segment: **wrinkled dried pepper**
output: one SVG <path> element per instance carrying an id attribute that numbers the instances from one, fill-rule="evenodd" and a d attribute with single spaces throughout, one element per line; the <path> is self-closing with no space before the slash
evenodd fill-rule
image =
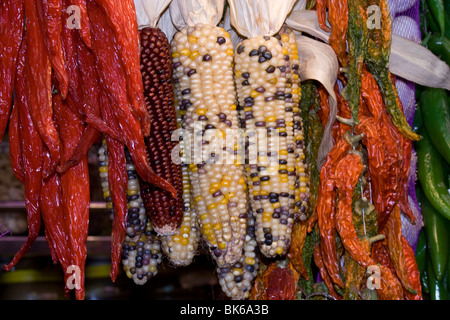
<path id="1" fill-rule="evenodd" d="M 10 114 L 14 82 L 14 77 L 16 70 L 17 57 L 22 39 L 24 21 L 23 18 L 23 5 L 22 1 L 12 0 L 5 0 L 0 3 L 0 43 L 2 44 L 0 48 L 0 79 L 2 79 L 2 84 L 0 87 L 0 140 L 2 139 L 7 125 Z"/>

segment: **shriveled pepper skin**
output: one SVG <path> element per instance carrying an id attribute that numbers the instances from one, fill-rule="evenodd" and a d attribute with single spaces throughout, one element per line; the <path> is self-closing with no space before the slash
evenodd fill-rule
<path id="1" fill-rule="evenodd" d="M 0 141 L 4 134 L 8 121 L 10 115 L 14 82 L 14 78 L 16 70 L 16 63 L 20 45 L 22 41 L 23 27 L 24 23 L 23 14 L 24 16 L 23 2 L 15 0 L 5 0 L 0 3 L 0 78 L 2 82 L 0 89 Z"/>
<path id="2" fill-rule="evenodd" d="M 68 0 L 70 4 L 74 6 L 80 10 L 80 20 L 78 21 L 80 25 L 78 31 L 85 44 L 90 48 L 91 46 L 91 39 L 89 22 L 89 18 L 87 13 L 87 9 L 86 0 Z M 66 6 L 67 10 L 70 6 Z M 70 13 L 72 14 L 72 10 Z"/>
<path id="3" fill-rule="evenodd" d="M 423 300 L 421 284 L 420 273 L 413 249 L 411 247 L 408 242 L 406 238 L 402 236 L 402 243 L 405 259 L 405 265 L 408 276 L 413 288 L 416 292 L 416 294 L 412 294 L 406 290 L 404 293 L 406 299 L 411 300 Z"/>
<path id="4" fill-rule="evenodd" d="M 69 246 L 71 250 L 72 257 L 71 264 L 77 266 L 80 270 L 80 288 L 76 290 L 75 294 L 77 299 L 84 299 L 85 293 L 84 278 L 86 257 L 87 253 L 86 242 L 88 234 L 90 195 L 88 161 L 86 155 L 83 160 L 63 173 L 61 175 L 62 203 L 62 207 L 66 220 L 66 229 L 70 230 L 69 237 Z M 55 94 L 53 98 L 56 121 L 58 125 L 62 143 L 61 148 L 62 154 L 61 161 L 65 161 L 72 153 L 78 143 L 81 136 L 83 125 L 81 121 L 62 100 L 61 96 Z"/>
<path id="5" fill-rule="evenodd" d="M 60 156 L 60 140 L 52 118 L 53 114 L 51 98 L 51 66 L 40 27 L 35 4 L 35 0 L 25 0 L 25 13 L 26 17 L 27 43 L 28 48 L 33 48 L 33 50 L 27 50 L 27 56 L 25 66 L 25 70 L 29 99 L 29 109 L 33 122 L 42 138 L 50 153 L 51 159 L 44 171 L 44 176 L 48 176 L 55 169 L 59 162 Z"/>
<path id="6" fill-rule="evenodd" d="M 16 93 L 20 98 L 15 100 L 15 104 L 21 125 L 21 142 L 23 174 L 25 191 L 25 204 L 27 212 L 28 232 L 27 240 L 22 246 L 19 251 L 8 265 L 4 266 L 4 270 L 11 270 L 17 263 L 25 253 L 29 250 L 39 234 L 41 223 L 41 216 L 39 200 L 41 193 L 41 185 L 43 166 L 43 145 L 42 140 L 35 126 L 32 121 L 29 111 L 29 102 L 26 97 L 26 80 L 24 76 L 24 65 L 19 61 L 15 89 L 16 87 Z"/>
<path id="7" fill-rule="evenodd" d="M 62 13 L 62 0 L 41 0 L 35 2 L 41 29 L 43 33 L 43 38 L 54 73 L 59 85 L 61 95 L 65 99 L 68 89 L 68 76 L 66 71 L 61 39 L 62 25 L 61 17 Z"/>
<path id="8" fill-rule="evenodd" d="M 133 115 L 130 109 L 127 97 L 125 74 L 120 66 L 117 55 L 110 54 L 118 49 L 114 39 L 114 35 L 100 7 L 90 0 L 88 3 L 88 12 L 91 17 L 91 30 L 93 38 L 92 47 L 99 67 L 100 83 L 106 90 L 110 96 L 114 106 L 116 116 L 115 118 L 120 127 L 134 164 L 139 175 L 142 179 L 171 193 L 173 197 L 177 197 L 177 192 L 173 186 L 165 180 L 155 174 L 150 166 L 143 134 L 138 120 Z M 139 71 L 139 78 L 141 76 Z"/>

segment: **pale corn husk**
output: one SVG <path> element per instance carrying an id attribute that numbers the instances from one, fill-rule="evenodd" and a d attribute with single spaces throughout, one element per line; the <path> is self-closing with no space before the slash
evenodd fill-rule
<path id="1" fill-rule="evenodd" d="M 231 20 L 230 9 L 231 8 L 227 7 L 221 27 L 223 27 L 230 35 L 233 45 L 235 51 L 237 46 L 243 39 L 231 25 Z"/>
<path id="2" fill-rule="evenodd" d="M 300 64 L 299 74 L 301 81 L 310 80 L 316 80 L 322 84 L 329 94 L 329 98 L 330 112 L 327 124 L 324 130 L 323 138 L 319 148 L 317 162 L 319 168 L 323 165 L 329 152 L 333 146 L 333 142 L 331 134 L 331 129 L 337 114 L 337 99 L 334 90 L 334 86 L 337 80 L 339 68 L 338 59 L 331 46 L 322 42 L 297 34 L 296 37 L 298 48 Z"/>
<path id="3" fill-rule="evenodd" d="M 222 18 L 222 14 L 224 10 L 224 0 L 173 0 L 169 8 L 173 24 L 179 31 L 187 27 L 196 25 L 200 23 L 214 26 L 218 25 Z"/>
<path id="4" fill-rule="evenodd" d="M 169 5 L 172 0 L 134 0 L 136 12 L 138 27 L 140 29 L 147 27 L 153 28 L 156 27 L 161 16 L 164 11 Z"/>
<path id="5" fill-rule="evenodd" d="M 281 1 L 267 0 L 227 0 L 230 7 L 231 24 L 242 37 L 251 38 L 258 36 L 272 36 L 278 32 L 284 23 L 286 17 L 292 9 L 296 1 L 297 0 L 285 0 Z"/>
<path id="6" fill-rule="evenodd" d="M 422 45 L 392 34 L 392 40 L 389 69 L 394 74 L 402 78 L 418 84 L 430 87 L 443 88 L 450 90 L 450 67 Z M 295 30 L 307 33 L 327 43 L 329 38 L 329 33 L 323 31 L 319 26 L 316 12 L 312 10 L 293 10 L 286 20 L 286 24 Z"/>
<path id="7" fill-rule="evenodd" d="M 169 42 L 173 39 L 174 34 L 178 31 L 175 27 L 172 21 L 170 14 L 170 13 L 168 6 L 162 14 L 158 22 L 158 26 L 163 33 L 165 33 L 166 37 L 168 38 Z"/>

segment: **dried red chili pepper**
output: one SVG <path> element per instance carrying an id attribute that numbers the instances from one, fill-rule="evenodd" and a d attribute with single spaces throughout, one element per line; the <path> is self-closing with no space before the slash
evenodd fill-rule
<path id="1" fill-rule="evenodd" d="M 134 164 L 139 175 L 142 179 L 171 193 L 174 198 L 176 198 L 177 193 L 174 187 L 169 183 L 154 173 L 150 166 L 143 135 L 139 121 L 135 118 L 131 112 L 127 98 L 126 81 L 126 76 L 122 70 L 116 54 L 110 54 L 119 50 L 115 44 L 113 33 L 108 24 L 107 19 L 99 7 L 92 1 L 88 1 L 88 11 L 91 18 L 91 33 L 93 37 L 92 47 L 99 69 L 100 83 L 107 91 L 115 108 L 114 111 L 115 119 L 119 125 L 122 132 Z"/>
<path id="2" fill-rule="evenodd" d="M 91 46 L 91 39 L 89 22 L 89 18 L 87 12 L 86 4 L 86 0 L 68 0 L 70 4 L 79 10 L 80 17 L 74 16 L 75 19 L 79 17 L 79 21 L 69 21 L 74 22 L 77 27 L 79 33 L 85 44 L 90 48 Z M 77 13 L 76 9 L 70 10 L 70 9 L 69 6 L 65 6 L 66 10 L 69 10 L 68 13 L 72 15 Z M 69 18 L 65 20 L 67 26 Z"/>
<path id="3" fill-rule="evenodd" d="M 335 289 L 334 290 L 333 282 L 329 275 L 326 267 L 325 267 L 322 255 L 322 252 L 319 245 L 317 243 L 316 245 L 313 252 L 314 261 L 319 270 L 321 278 L 322 278 L 329 291 L 329 294 L 335 298 L 336 299 L 341 299 L 341 296 L 337 293 Z"/>
<path id="4" fill-rule="evenodd" d="M 51 155 L 51 160 L 46 168 L 44 168 L 44 176 L 49 176 L 54 170 L 59 162 L 60 156 L 60 140 L 52 119 L 53 113 L 51 99 L 51 66 L 39 24 L 34 0 L 25 0 L 26 29 L 27 31 L 27 47 L 34 50 L 27 50 L 26 63 L 25 62 L 26 86 L 28 88 L 29 104 L 29 110 L 34 124 Z"/>
<path id="5" fill-rule="evenodd" d="M 406 260 L 404 250 L 402 243 L 401 220 L 401 215 L 400 210 L 398 206 L 396 206 L 390 216 L 387 222 L 385 228 L 381 231 L 385 234 L 389 255 L 394 266 L 397 275 L 402 285 L 407 291 L 413 295 L 417 295 L 417 291 L 414 289 L 414 285 L 411 282 L 406 266 Z"/>
<path id="6" fill-rule="evenodd" d="M 85 293 L 84 280 L 86 256 L 87 254 L 86 242 L 88 234 L 89 220 L 90 191 L 89 184 L 89 172 L 87 155 L 83 160 L 60 175 L 61 179 L 62 201 L 62 207 L 66 220 L 66 227 L 69 232 L 69 245 L 72 256 L 71 264 L 77 266 L 80 270 L 80 288 L 76 290 L 76 299 L 84 299 Z M 61 149 L 62 154 L 61 159 L 62 162 L 72 155 L 73 150 L 78 143 L 81 136 L 83 125 L 81 121 L 62 100 L 61 96 L 53 95 L 53 104 L 55 112 L 55 116 L 62 142 Z"/>
<path id="7" fill-rule="evenodd" d="M 103 17 L 110 26 L 114 34 L 116 40 L 118 51 L 119 65 L 122 64 L 126 77 L 126 83 L 128 99 L 130 101 L 133 115 L 137 117 L 141 125 L 144 136 L 148 136 L 150 129 L 150 125 L 151 119 L 146 109 L 143 91 L 143 86 L 142 77 L 140 71 L 140 58 L 138 41 L 139 37 L 134 2 L 129 0 L 114 2 L 107 0 L 96 0 L 98 6 L 104 13 Z"/>
<path id="8" fill-rule="evenodd" d="M 339 269 L 337 256 L 335 239 L 336 231 L 335 208 L 335 198 L 336 196 L 334 174 L 336 164 L 350 151 L 351 147 L 350 144 L 343 136 L 334 146 L 328 155 L 325 164 L 321 167 L 320 178 L 321 184 L 320 184 L 317 204 L 316 208 L 318 215 L 318 222 L 319 226 L 322 252 L 324 264 L 326 267 L 334 283 L 343 288 L 344 285 L 342 280 L 339 275 Z"/>
<path id="9" fill-rule="evenodd" d="M 43 38 L 48 54 L 54 73 L 59 85 L 61 96 L 62 94 L 63 99 L 66 97 L 68 89 L 68 76 L 66 71 L 64 58 L 61 39 L 62 25 L 61 17 L 62 13 L 62 4 L 61 0 L 42 0 L 35 2 L 39 21 L 43 34 Z"/>
<path id="10" fill-rule="evenodd" d="M 331 1 L 328 1 L 328 8 L 329 12 L 328 16 L 328 20 L 331 26 L 331 31 L 329 39 L 329 43 L 334 50 L 342 67 L 346 67 L 348 65 L 347 48 L 347 42 L 346 42 L 348 23 L 348 7 L 347 0 L 335 0 Z"/>
<path id="11" fill-rule="evenodd" d="M 327 13 L 327 0 L 317 0 L 316 3 L 316 13 L 317 11 L 319 25 L 321 29 L 327 32 L 330 32 L 331 30 L 326 23 L 327 16 L 326 11 Z"/>
<path id="12" fill-rule="evenodd" d="M 20 249 L 8 265 L 4 266 L 4 270 L 11 270 L 28 250 L 29 250 L 39 234 L 41 223 L 41 217 L 39 200 L 41 193 L 41 184 L 43 168 L 43 145 L 41 137 L 32 121 L 29 111 L 30 107 L 26 94 L 26 81 L 24 71 L 23 58 L 19 62 L 17 70 L 15 90 L 18 97 L 15 101 L 15 105 L 14 109 L 17 110 L 18 115 L 21 126 L 21 147 L 23 174 L 25 194 L 25 204 L 27 213 L 28 231 L 27 239 Z M 24 46 L 23 50 L 27 50 Z"/>
<path id="13" fill-rule="evenodd" d="M 2 84 L 0 87 L 0 140 L 2 139 L 7 125 L 10 114 L 14 82 L 14 77 L 16 70 L 16 65 L 19 49 L 22 39 L 24 21 L 23 16 L 23 5 L 22 1 L 12 0 L 5 0 L 0 3 L 0 41 L 1 45 L 0 50 L 0 79 L 2 79 Z"/>
<path id="14" fill-rule="evenodd" d="M 402 245 L 405 258 L 405 263 L 406 271 L 408 275 L 410 281 L 414 289 L 417 293 L 413 295 L 407 291 L 404 291 L 405 299 L 410 300 L 423 300 L 421 283 L 420 278 L 420 273 L 415 256 L 415 252 L 414 252 L 406 238 L 402 235 Z"/>
<path id="15" fill-rule="evenodd" d="M 291 243 L 287 253 L 287 257 L 289 258 L 289 263 L 292 264 L 293 269 L 300 275 L 307 280 L 309 279 L 307 270 L 306 270 L 303 259 L 303 248 L 305 243 L 307 232 L 307 222 L 299 222 L 294 225 L 292 233 Z"/>

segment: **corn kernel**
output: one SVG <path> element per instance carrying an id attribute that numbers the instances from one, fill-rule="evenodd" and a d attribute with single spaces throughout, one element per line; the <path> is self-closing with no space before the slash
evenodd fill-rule
<path id="1" fill-rule="evenodd" d="M 215 209 L 217 206 L 217 204 L 215 203 L 213 203 L 207 206 L 208 211 L 209 210 Z"/>
<path id="2" fill-rule="evenodd" d="M 260 93 L 255 90 L 252 90 L 250 93 L 250 97 L 253 98 L 257 97 Z"/>
<path id="3" fill-rule="evenodd" d="M 266 117 L 266 122 L 273 122 L 277 119 L 276 118 L 275 116 L 269 116 L 271 117 Z"/>
<path id="4" fill-rule="evenodd" d="M 288 49 L 284 48 L 283 49 L 282 51 L 284 55 L 287 55 L 288 53 Z"/>
<path id="5" fill-rule="evenodd" d="M 236 104 L 231 104 L 230 106 L 230 110 L 236 110 L 237 107 Z"/>
<path id="6" fill-rule="evenodd" d="M 269 217 L 262 217 L 261 221 L 262 219 L 262 222 L 270 222 L 271 220 L 271 218 Z"/>
<path id="7" fill-rule="evenodd" d="M 289 35 L 285 33 L 281 35 L 281 41 L 287 43 L 289 43 Z"/>
<path id="8" fill-rule="evenodd" d="M 189 44 L 190 43 L 197 43 L 198 39 L 194 36 L 192 35 L 188 37 Z"/>
<path id="9" fill-rule="evenodd" d="M 196 109 L 196 114 L 199 115 L 205 115 L 207 111 L 208 110 L 203 108 L 200 108 Z"/>
<path id="10" fill-rule="evenodd" d="M 280 203 L 278 202 L 276 202 L 272 204 L 272 207 L 275 209 L 280 207 Z"/>
<path id="11" fill-rule="evenodd" d="M 186 56 L 190 54 L 190 50 L 188 49 L 182 49 L 182 51 L 181 49 L 179 53 L 182 55 L 185 55 Z"/>
<path id="12" fill-rule="evenodd" d="M 105 198 L 110 196 L 110 191 L 108 190 L 103 192 L 103 197 Z"/>
<path id="13" fill-rule="evenodd" d="M 276 253 L 280 255 L 284 252 L 284 249 L 282 247 L 278 247 L 276 250 Z"/>
<path id="14" fill-rule="evenodd" d="M 132 196 L 137 194 L 138 192 L 138 190 L 133 190 L 129 189 L 131 190 L 127 190 L 127 195 Z"/>
<path id="15" fill-rule="evenodd" d="M 227 187 L 230 186 L 230 181 L 226 180 L 224 180 L 221 182 L 221 186 Z"/>
<path id="16" fill-rule="evenodd" d="M 277 84 L 277 80 L 278 82 L 277 78 L 274 78 L 267 81 L 272 84 Z"/>
<path id="17" fill-rule="evenodd" d="M 232 48 L 230 48 L 226 50 L 226 54 L 229 56 L 233 56 L 234 54 L 234 52 Z"/>
<path id="18" fill-rule="evenodd" d="M 256 261 L 255 260 L 253 257 L 246 257 L 244 261 L 245 261 L 246 264 L 250 265 L 254 265 Z"/>
<path id="19" fill-rule="evenodd" d="M 217 223 L 214 225 L 214 229 L 217 230 L 217 231 L 222 229 L 222 224 L 221 223 Z"/>
<path id="20" fill-rule="evenodd" d="M 295 167 L 293 166 L 288 166 L 287 169 L 290 173 L 291 172 L 295 171 Z"/>
<path id="21" fill-rule="evenodd" d="M 221 242 L 219 243 L 218 244 L 218 248 L 222 250 L 226 249 L 227 245 L 225 242 Z"/>
<path id="22" fill-rule="evenodd" d="M 196 196 L 194 200 L 194 202 L 198 202 L 198 201 L 202 200 L 202 196 L 200 195 L 198 196 Z"/>
<path id="23" fill-rule="evenodd" d="M 172 240 L 177 243 L 179 243 L 181 239 L 180 238 L 178 235 L 176 235 L 172 237 Z"/>
<path id="24" fill-rule="evenodd" d="M 175 52 L 172 53 L 172 58 L 178 58 L 179 57 L 179 53 Z"/>
<path id="25" fill-rule="evenodd" d="M 305 193 L 307 190 L 307 188 L 305 187 L 300 187 L 299 189 L 301 193 Z"/>
<path id="26" fill-rule="evenodd" d="M 189 244 L 189 239 L 187 238 L 182 238 L 180 241 L 181 244 L 185 246 Z"/>
<path id="27" fill-rule="evenodd" d="M 238 70 L 235 70 L 234 73 L 236 78 L 240 78 L 242 73 Z"/>
<path id="28" fill-rule="evenodd" d="M 221 204 L 228 204 L 228 199 L 226 197 L 222 198 L 222 200 L 218 203 Z"/>
<path id="29" fill-rule="evenodd" d="M 251 107 L 244 107 L 244 112 L 248 112 L 253 110 L 253 108 Z"/>
<path id="30" fill-rule="evenodd" d="M 269 186 L 270 185 L 270 181 L 262 181 L 259 183 L 263 186 Z"/>
<path id="31" fill-rule="evenodd" d="M 235 193 L 233 192 L 229 192 L 225 194 L 225 198 L 229 199 L 235 197 Z"/>
<path id="32" fill-rule="evenodd" d="M 245 182 L 245 178 L 243 177 L 241 177 L 238 182 L 240 184 L 244 184 Z"/>
<path id="33" fill-rule="evenodd" d="M 280 177 L 280 182 L 283 183 L 288 183 L 289 181 L 288 177 L 287 176 L 285 177 Z"/>
<path id="34" fill-rule="evenodd" d="M 108 172 L 108 167 L 106 166 L 101 166 L 99 169 L 99 171 L 103 173 Z"/>
<path id="35" fill-rule="evenodd" d="M 195 59 L 199 54 L 199 52 L 197 51 L 193 51 L 195 52 L 191 52 L 190 57 L 191 60 L 195 60 Z"/>

